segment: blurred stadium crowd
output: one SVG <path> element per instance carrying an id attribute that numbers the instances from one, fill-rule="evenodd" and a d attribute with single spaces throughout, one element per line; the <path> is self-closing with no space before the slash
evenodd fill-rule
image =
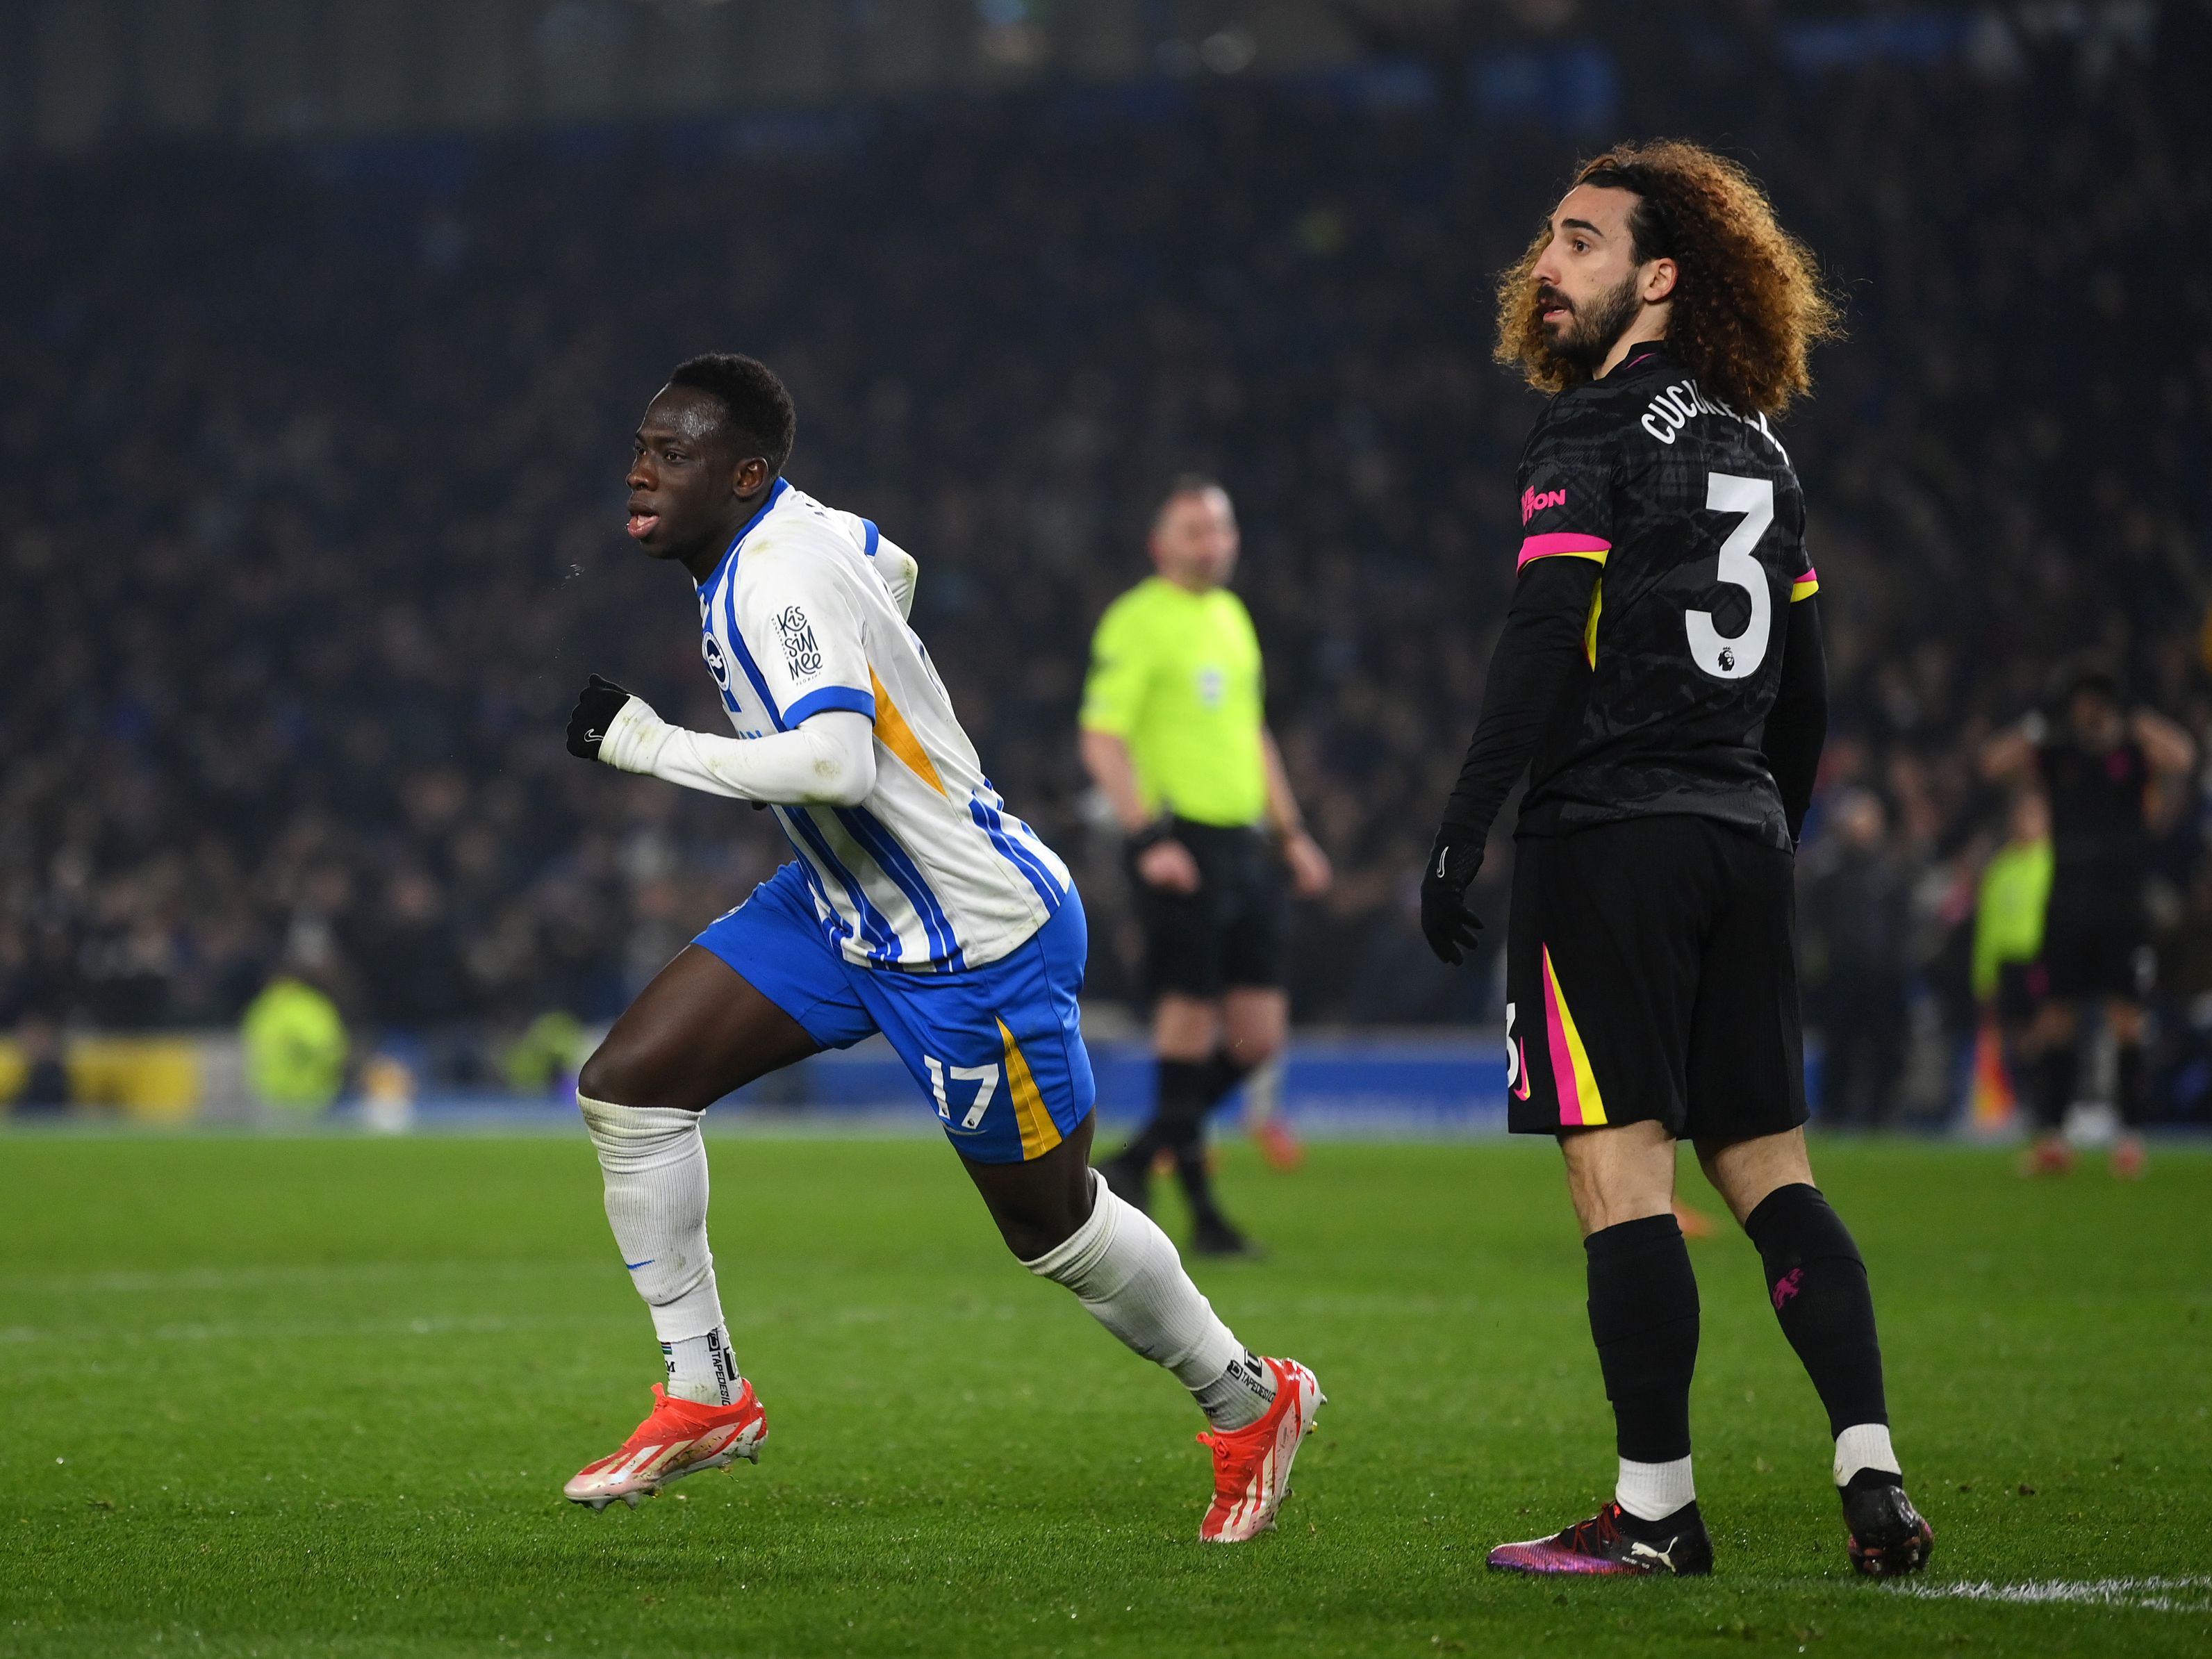
<path id="1" fill-rule="evenodd" d="M 1085 817 L 1073 721 L 1089 632 L 1108 599 L 1143 574 L 1142 527 L 1162 479 L 1198 467 L 1227 481 L 1247 534 L 1242 586 L 1268 653 L 1272 716 L 1340 886 L 1302 917 L 1295 1000 L 1304 1020 L 1442 1023 L 1487 1016 L 1493 977 L 1437 970 L 1412 921 L 1418 868 L 1463 745 L 1512 576 L 1516 456 L 1538 404 L 1490 363 L 1489 293 L 1578 155 L 1607 135 L 1485 116 L 1452 72 L 1411 62 L 1325 81 L 1059 91 L 637 131 L 288 150 L 171 150 L 13 165 L 4 175 L 0 502 L 10 720 L 0 788 L 0 1024 L 36 1014 L 119 1028 L 228 1023 L 282 963 L 315 976 L 368 1028 L 514 1030 L 550 1008 L 600 1018 L 781 855 L 764 818 L 569 759 L 560 731 L 576 686 L 600 671 L 703 729 L 720 726 L 681 573 L 645 566 L 620 533 L 629 428 L 670 363 L 708 347 L 753 351 L 787 375 L 801 409 L 796 481 L 878 520 L 922 561 L 916 618 L 1001 789 L 1085 872 L 1105 993 L 1127 988 L 1113 849 Z M 1966 959 L 1977 873 L 2006 816 L 1972 764 L 1983 735 L 2036 704 L 2061 652 L 2094 643 L 2125 662 L 2131 690 L 2212 741 L 2206 626 L 2212 510 L 2212 124 L 2185 13 L 2148 53 L 2063 45 L 1990 62 L 1648 64 L 1607 112 L 1618 131 L 1686 132 L 1744 155 L 1846 294 L 1850 339 L 1816 361 L 1817 393 L 1783 428 L 1808 488 L 1837 697 L 1823 790 L 1864 785 L 1887 811 L 1858 852 L 1896 901 L 1835 951 L 1808 904 L 1811 990 L 1872 952 L 1899 975 L 1923 1029 L 1970 1027 Z M 2191 1028 L 2212 1023 L 2212 874 L 2202 791 L 2164 802 L 2153 883 L 2174 1110 L 2205 1112 Z M 1817 815 L 1804 854 L 1808 886 L 1844 856 Z M 1502 842 L 1477 902 L 1502 921 Z"/>

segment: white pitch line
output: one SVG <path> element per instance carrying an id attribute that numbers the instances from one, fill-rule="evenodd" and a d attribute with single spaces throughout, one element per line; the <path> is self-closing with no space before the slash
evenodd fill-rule
<path id="1" fill-rule="evenodd" d="M 1889 1587 L 1890 1594 L 1928 1600 L 1960 1600 L 2021 1605 L 2068 1604 L 2190 1613 L 2212 1611 L 2212 1577 L 2122 1577 L 2092 1580 L 2050 1580 L 2009 1583 L 1984 1581 L 1897 1583 Z"/>

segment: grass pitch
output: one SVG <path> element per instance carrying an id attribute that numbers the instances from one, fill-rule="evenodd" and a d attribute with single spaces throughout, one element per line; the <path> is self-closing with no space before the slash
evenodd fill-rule
<path id="1" fill-rule="evenodd" d="M 1610 1424 L 1583 1313 L 1582 1260 L 1548 1146 L 1323 1146 L 1291 1178 L 1227 1151 L 1227 1196 L 1274 1254 L 1262 1263 L 1199 1267 L 1200 1279 L 1242 1335 L 1313 1364 L 1331 1395 L 1277 1534 L 1236 1549 L 1194 1542 L 1209 1472 L 1188 1398 L 1011 1261 L 941 1145 L 714 1139 L 714 1236 L 731 1328 L 774 1425 L 762 1464 L 689 1480 L 636 1512 L 572 1509 L 559 1483 L 633 1426 L 657 1370 L 650 1328 L 606 1235 L 591 1152 L 573 1139 L 107 1139 L 15 1135 L 0 1152 L 0 1654 L 1447 1654 L 1456 1653 L 2192 1653 L 2211 1651 L 2212 1156 L 2169 1152 L 2136 1189 L 2090 1166 L 2063 1184 L 2024 1185 L 1999 1154 L 1903 1145 L 1822 1146 L 1816 1163 L 1872 1264 L 1901 1455 L 1938 1537 L 1935 1567 L 1906 1594 L 1849 1574 L 1819 1407 L 1766 1308 L 1753 1253 L 1736 1235 L 1693 1244 L 1705 1303 L 1695 1408 L 1699 1485 L 1720 1557 L 1711 1581 L 1560 1583 L 1486 1575 L 1484 1550 L 1586 1514 L 1610 1487 Z M 1712 1201 L 1685 1160 L 1685 1193 Z"/>

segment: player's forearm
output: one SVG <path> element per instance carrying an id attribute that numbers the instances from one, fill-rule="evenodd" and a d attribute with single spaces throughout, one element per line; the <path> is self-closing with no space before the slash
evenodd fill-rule
<path id="1" fill-rule="evenodd" d="M 2131 719 L 2132 732 L 2153 768 L 2161 773 L 2178 775 L 2191 772 L 2196 765 L 2196 744 L 2191 734 L 2179 724 L 2149 709 L 2137 709 Z"/>
<path id="2" fill-rule="evenodd" d="M 858 804 L 872 792 L 876 771 L 872 724 L 865 714 L 834 709 L 816 715 L 792 731 L 743 739 L 698 732 L 662 721 L 641 699 L 632 697 L 611 726 L 599 757 L 612 766 L 728 798 L 778 805 L 848 806 Z"/>
<path id="3" fill-rule="evenodd" d="M 1817 599 L 1806 599 L 1791 605 L 1780 687 L 1763 732 L 1762 746 L 1782 800 L 1792 842 L 1799 837 L 1811 799 L 1827 725 L 1828 702 L 1824 645 L 1819 623 Z"/>
<path id="4" fill-rule="evenodd" d="M 1455 787 L 1447 804 L 1443 822 L 1478 842 L 1486 836 L 1504 799 L 1527 768 L 1541 732 L 1584 656 L 1583 634 L 1600 567 L 1586 559 L 1560 557 L 1539 561 L 1522 577 L 1486 677 L 1483 706 Z"/>
<path id="5" fill-rule="evenodd" d="M 1287 775 L 1279 748 L 1270 730 L 1263 727 L 1261 732 L 1269 822 L 1277 834 L 1286 840 L 1303 832 L 1304 827 L 1301 812 Z"/>
<path id="6" fill-rule="evenodd" d="M 1112 732 L 1086 729 L 1079 733 L 1079 754 L 1089 775 L 1105 798 L 1124 830 L 1133 833 L 1145 828 L 1152 816 L 1145 806 L 1132 757 L 1125 740 Z"/>
<path id="7" fill-rule="evenodd" d="M 2024 775 L 2033 764 L 2036 745 L 2042 737 L 2040 716 L 2032 716 L 2029 720 L 1996 733 L 1986 741 L 1980 754 L 1980 768 L 1984 778 L 1992 782 L 2006 782 Z"/>

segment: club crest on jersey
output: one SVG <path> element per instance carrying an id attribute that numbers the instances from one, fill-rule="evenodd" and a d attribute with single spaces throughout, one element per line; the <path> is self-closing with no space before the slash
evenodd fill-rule
<path id="1" fill-rule="evenodd" d="M 805 679 L 820 672 L 824 659 L 809 621 L 801 607 L 794 605 L 776 614 L 774 619 L 781 638 L 788 670 L 794 678 Z"/>
<path id="2" fill-rule="evenodd" d="M 724 652 L 714 636 L 710 633 L 702 635 L 702 650 L 706 666 L 719 686 L 726 693 L 729 687 L 728 668 Z"/>
<path id="3" fill-rule="evenodd" d="M 1532 488 L 1525 489 L 1520 501 L 1524 527 L 1536 514 L 1555 507 L 1565 507 L 1567 493 L 1564 487 L 1540 492 Z"/>

